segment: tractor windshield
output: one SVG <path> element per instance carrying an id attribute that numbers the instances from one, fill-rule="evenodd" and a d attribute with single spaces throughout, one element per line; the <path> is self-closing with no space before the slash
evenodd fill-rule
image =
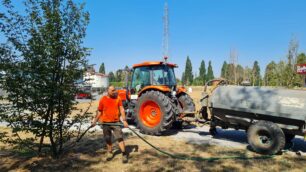
<path id="1" fill-rule="evenodd" d="M 152 66 L 138 67 L 134 69 L 133 74 L 131 85 L 131 92 L 136 92 L 140 91 L 143 87 L 151 85 L 160 85 L 175 86 L 176 84 L 176 80 L 173 68 L 165 65 L 161 65 L 159 66 Z"/>
<path id="2" fill-rule="evenodd" d="M 160 85 L 175 86 L 176 84 L 176 79 L 175 77 L 173 68 L 171 68 L 165 65 L 161 66 L 153 66 L 151 70 L 152 70 L 152 85 Z"/>
<path id="3" fill-rule="evenodd" d="M 138 67 L 140 68 L 136 68 L 133 73 L 132 82 L 131 86 L 137 93 L 142 87 L 150 85 L 150 71 L 149 67 Z"/>

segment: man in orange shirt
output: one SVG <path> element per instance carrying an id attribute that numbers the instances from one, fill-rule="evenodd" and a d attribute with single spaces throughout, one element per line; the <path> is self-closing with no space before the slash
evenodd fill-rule
<path id="1" fill-rule="evenodd" d="M 117 96 L 117 92 L 114 86 L 110 85 L 112 86 L 109 86 L 107 91 L 107 95 L 102 97 L 99 102 L 99 106 L 95 117 L 92 122 L 92 126 L 95 126 L 97 121 L 101 123 L 116 123 L 120 121 L 120 113 L 121 115 L 121 119 L 123 123 L 124 127 L 128 128 L 128 123 L 126 122 L 126 118 L 124 109 L 122 105 L 122 100 Z M 128 160 L 128 156 L 125 150 L 125 144 L 123 140 L 123 134 L 120 126 L 106 125 L 102 125 L 104 138 L 106 142 L 107 146 L 107 156 L 106 160 L 108 161 L 112 159 L 113 158 L 112 149 L 112 140 L 111 142 L 112 132 L 113 132 L 115 139 L 119 142 L 119 146 L 122 153 L 122 162 L 127 164 Z"/>

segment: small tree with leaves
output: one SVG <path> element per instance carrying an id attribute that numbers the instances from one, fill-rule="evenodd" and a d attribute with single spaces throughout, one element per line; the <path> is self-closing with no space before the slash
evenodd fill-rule
<path id="1" fill-rule="evenodd" d="M 115 76 L 113 72 L 109 72 L 108 76 L 109 80 L 109 82 L 116 82 L 116 80 Z"/>
<path id="2" fill-rule="evenodd" d="M 244 69 L 239 63 L 236 68 L 236 78 L 237 76 L 236 80 L 237 78 L 237 83 L 236 84 L 240 85 L 244 80 Z"/>
<path id="3" fill-rule="evenodd" d="M 298 40 L 294 37 L 290 40 L 289 45 L 287 59 L 288 59 L 283 78 L 284 78 L 286 82 L 285 85 L 288 87 L 298 86 L 300 84 L 296 82 L 299 80 L 296 71 L 296 66 L 299 43 Z"/>
<path id="4" fill-rule="evenodd" d="M 184 75 L 184 81 L 185 81 L 184 83 L 188 85 L 192 85 L 194 76 L 193 77 L 192 68 L 192 64 L 190 59 L 189 56 L 187 56 L 185 68 Z"/>
<path id="5" fill-rule="evenodd" d="M 226 78 L 227 80 L 227 75 L 228 65 L 226 61 L 225 60 L 222 66 L 221 72 L 221 76 L 222 78 Z"/>
<path id="6" fill-rule="evenodd" d="M 260 74 L 260 67 L 258 61 L 255 61 L 253 65 L 252 72 L 252 77 L 251 75 L 252 79 L 252 85 L 255 86 L 260 86 L 261 77 Z"/>
<path id="7" fill-rule="evenodd" d="M 236 73 L 236 69 L 235 64 L 231 63 L 226 65 L 226 70 L 227 68 L 225 75 L 227 77 L 225 77 L 229 82 L 230 80 L 230 83 L 236 84 L 235 79 L 236 81 L 235 76 L 237 77 Z"/>
<path id="8" fill-rule="evenodd" d="M 202 60 L 200 65 L 199 72 L 199 80 L 200 84 L 205 84 L 206 82 L 206 69 L 204 60 Z"/>
<path id="9" fill-rule="evenodd" d="M 207 73 L 207 79 L 208 81 L 214 79 L 214 75 L 212 67 L 211 61 L 209 61 Z"/>
<path id="10" fill-rule="evenodd" d="M 278 78 L 277 69 L 277 64 L 273 61 L 269 63 L 266 67 L 264 79 L 264 82 L 266 86 L 277 86 L 278 84 L 278 80 L 277 76 Z"/>
<path id="11" fill-rule="evenodd" d="M 75 83 L 82 75 L 87 61 L 88 49 L 83 46 L 83 42 L 89 20 L 89 14 L 84 11 L 84 4 L 79 5 L 70 0 L 24 0 L 25 12 L 18 12 L 10 1 L 7 0 L 2 2 L 3 8 L 6 10 L 0 14 L 0 29 L 6 39 L 0 46 L 1 70 L 6 74 L 2 77 L 1 84 L 2 88 L 8 92 L 7 104 L 1 104 L 0 121 L 5 121 L 12 129 L 13 135 L 0 131 L 0 140 L 21 147 L 30 149 L 38 154 L 47 149 L 53 158 L 57 158 L 69 148 L 72 144 L 64 144 L 73 138 L 79 139 L 83 136 L 80 131 L 80 125 L 89 120 L 89 113 L 71 115 L 75 104 L 74 97 L 78 90 Z M 18 135 L 21 132 L 31 133 L 32 137 L 22 138 Z M 78 128 L 78 131 L 71 130 L 72 126 Z"/>
<path id="12" fill-rule="evenodd" d="M 99 68 L 99 73 L 105 74 L 105 67 L 104 63 L 102 63 Z"/>

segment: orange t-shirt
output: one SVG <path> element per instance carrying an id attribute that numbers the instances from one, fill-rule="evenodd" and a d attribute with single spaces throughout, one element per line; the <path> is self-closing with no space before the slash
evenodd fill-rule
<path id="1" fill-rule="evenodd" d="M 119 96 L 116 98 L 112 98 L 108 96 L 103 96 L 100 100 L 98 109 L 100 112 L 99 122 L 118 122 L 119 120 L 120 114 L 119 107 L 122 106 L 122 101 L 119 97 Z"/>

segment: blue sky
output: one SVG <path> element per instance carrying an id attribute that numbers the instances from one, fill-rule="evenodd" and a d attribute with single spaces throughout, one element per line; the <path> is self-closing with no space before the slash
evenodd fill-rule
<path id="1" fill-rule="evenodd" d="M 180 65 L 175 73 L 179 79 L 184 68 L 187 55 L 191 58 L 193 68 L 193 72 L 198 72 L 199 65 L 201 60 L 205 60 L 207 66 L 209 60 L 212 61 L 215 76 L 219 77 L 222 63 L 229 60 L 230 49 L 235 49 L 238 53 L 238 62 L 244 66 L 252 67 L 254 60 L 258 60 L 263 74 L 266 64 L 273 60 L 278 61 L 282 59 L 285 61 L 289 42 L 293 35 L 299 40 L 299 52 L 306 52 L 306 0 L 206 0 L 168 0 L 169 7 L 170 29 L 170 61 Z M 97 69 L 102 62 L 105 62 L 107 72 L 114 71 L 127 65 L 131 66 L 135 63 L 151 60 L 162 60 L 162 45 L 163 25 L 162 20 L 164 4 L 165 0 L 86 0 L 86 9 L 90 12 L 91 18 L 85 41 L 85 45 L 93 49 L 90 57 L 88 57 L 91 64 L 96 64 Z"/>
<path id="2" fill-rule="evenodd" d="M 229 61 L 230 49 L 235 49 L 238 53 L 238 62 L 244 66 L 252 67 L 254 60 L 258 60 L 263 74 L 266 64 L 273 60 L 278 61 L 286 58 L 289 42 L 293 35 L 299 40 L 300 45 L 299 52 L 306 52 L 306 1 L 302 0 L 248 0 L 168 0 L 169 7 L 170 29 L 170 61 L 178 64 L 177 77 L 181 77 L 181 74 L 184 68 L 187 55 L 190 56 L 193 66 L 193 71 L 198 72 L 199 64 L 202 59 L 208 64 L 209 59 L 212 61 L 214 71 L 216 76 L 220 76 L 220 71 L 223 61 Z M 99 64 L 105 62 L 107 72 L 122 68 L 126 65 L 130 66 L 141 61 L 152 60 L 160 60 L 162 57 L 162 31 L 163 27 L 162 18 L 163 14 L 164 0 L 87 0 L 87 9 L 91 15 L 91 21 L 88 28 L 88 34 L 85 42 L 87 46 L 94 48 L 89 59 L 91 63 Z"/>

